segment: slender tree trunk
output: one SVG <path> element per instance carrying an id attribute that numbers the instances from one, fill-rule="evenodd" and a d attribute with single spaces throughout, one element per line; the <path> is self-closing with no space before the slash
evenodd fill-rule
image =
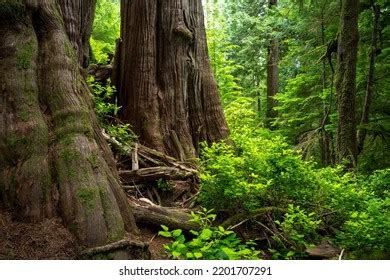
<path id="1" fill-rule="evenodd" d="M 356 65 L 357 59 L 358 35 L 358 10 L 359 0 L 343 0 L 340 21 L 340 26 L 337 59 L 336 82 L 336 89 L 338 97 L 338 116 L 337 139 L 337 159 L 340 164 L 344 160 L 348 160 L 349 167 L 356 166 L 357 160 L 357 148 L 356 125 L 356 107 L 355 103 L 356 95 Z"/>
<path id="2" fill-rule="evenodd" d="M 379 23 L 380 17 L 380 6 L 375 4 L 375 0 L 371 0 L 371 7 L 373 14 L 373 22 L 371 43 L 371 47 L 369 61 L 369 69 L 367 78 L 367 82 L 366 91 L 363 109 L 361 118 L 360 123 L 360 128 L 358 132 L 358 152 L 361 153 L 364 147 L 364 144 L 367 133 L 367 128 L 363 127 L 369 123 L 369 117 L 370 111 L 374 90 L 375 65 L 378 48 L 378 36 L 380 29 Z"/>
<path id="3" fill-rule="evenodd" d="M 331 147 L 332 136 L 330 132 L 326 131 L 325 127 L 330 121 L 329 117 L 332 104 L 328 104 L 324 100 L 323 111 L 323 115 L 320 124 L 322 128 L 320 141 L 320 145 L 321 163 L 325 166 L 332 164 Z M 324 92 L 327 88 L 327 84 L 326 65 L 326 59 L 322 59 L 322 87 Z M 323 11 L 325 7 L 323 7 L 321 14 L 321 42 L 324 47 L 326 42 L 325 33 L 324 13 Z"/>
<path id="4" fill-rule="evenodd" d="M 278 75 L 279 53 L 279 44 L 278 39 L 274 38 L 270 40 L 268 48 L 267 69 L 267 103 L 266 118 L 268 126 L 271 127 L 271 124 L 277 115 L 277 113 L 275 110 L 276 102 L 275 97 L 278 91 Z M 277 7 L 277 0 L 269 0 L 269 8 L 271 9 Z"/>
<path id="5" fill-rule="evenodd" d="M 119 104 L 122 108 L 121 115 L 123 120 L 131 124 L 143 144 L 183 160 L 196 156 L 199 142 L 204 141 L 210 142 L 226 138 L 228 132 L 208 57 L 202 5 L 201 1 L 173 0 L 152 0 L 148 1 L 140 0 L 129 1 L 124 0 L 122 4 L 122 22 L 120 54 L 120 60 L 117 69 L 117 87 L 119 91 Z"/>
<path id="6" fill-rule="evenodd" d="M 97 123 L 87 85 L 81 75 L 79 63 L 84 63 L 80 42 L 84 42 L 83 33 L 74 20 L 81 15 L 93 15 L 93 6 L 76 6 L 74 1 L 50 0 L 1 0 L 0 15 L 0 181 L 0 202 L 12 209 L 17 217 L 23 220 L 37 222 L 50 217 L 60 216 L 68 229 L 75 234 L 82 245 L 89 247 L 99 246 L 123 238 L 127 231 L 137 232 L 131 211 L 119 184 L 114 160 Z M 74 30 L 68 35 L 67 30 Z M 86 26 L 92 25 L 84 22 Z"/>

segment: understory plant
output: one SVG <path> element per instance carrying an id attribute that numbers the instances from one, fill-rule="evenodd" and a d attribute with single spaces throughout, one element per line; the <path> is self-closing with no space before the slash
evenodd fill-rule
<path id="1" fill-rule="evenodd" d="M 135 142 L 137 138 L 135 134 L 131 130 L 130 124 L 123 124 L 118 118 L 118 114 L 120 109 L 121 108 L 111 101 L 115 98 L 114 97 L 116 91 L 115 87 L 111 85 L 111 81 L 107 80 L 106 84 L 102 84 L 95 81 L 94 77 L 90 76 L 87 81 L 93 95 L 93 99 L 95 104 L 95 111 L 98 118 L 100 124 L 103 129 L 112 137 L 123 143 L 130 143 Z"/>
<path id="2" fill-rule="evenodd" d="M 278 220 L 272 239 L 277 243 L 274 258 L 292 258 L 303 257 L 306 248 L 319 243 L 321 238 L 329 239 L 347 251 L 370 250 L 389 251 L 390 247 L 389 243 L 390 229 L 389 223 L 390 211 L 389 203 L 390 169 L 379 170 L 370 175 L 359 174 L 358 172 L 348 172 L 341 166 L 321 168 L 312 161 L 303 159 L 301 151 L 292 148 L 278 133 L 256 126 L 255 114 L 246 100 L 236 100 L 225 109 L 231 132 L 231 143 L 222 142 L 203 146 L 201 157 L 201 190 L 198 201 L 203 207 L 214 208 L 217 214 L 232 216 L 237 213 L 247 213 L 248 217 L 257 210 L 266 207 L 276 207 L 288 210 L 284 216 L 272 216 L 274 220 Z"/>
<path id="3" fill-rule="evenodd" d="M 253 242 L 242 242 L 232 230 L 228 230 L 221 226 L 212 226 L 212 222 L 215 220 L 216 216 L 211 210 L 202 209 L 204 210 L 196 214 L 193 212 L 191 213 L 192 217 L 191 221 L 194 222 L 200 226 L 199 230 L 192 230 L 186 235 L 181 229 L 169 230 L 169 228 L 163 225 L 161 226 L 163 230 L 159 232 L 161 236 L 174 239 L 171 243 L 164 245 L 165 250 L 169 253 L 170 257 L 174 259 L 179 259 L 194 260 L 198 259 L 213 260 L 238 260 L 242 259 L 246 260 L 259 258 L 260 251 L 256 250 Z"/>
<path id="4" fill-rule="evenodd" d="M 307 214 L 306 211 L 297 206 L 290 204 L 287 211 L 281 220 L 276 220 L 275 224 L 279 227 L 280 233 L 273 236 L 277 250 L 272 248 L 268 250 L 272 253 L 272 257 L 276 259 L 288 259 L 306 256 L 306 249 L 313 246 L 315 242 L 319 239 L 319 235 L 317 231 L 322 221 L 315 218 L 316 214 L 313 212 Z"/>

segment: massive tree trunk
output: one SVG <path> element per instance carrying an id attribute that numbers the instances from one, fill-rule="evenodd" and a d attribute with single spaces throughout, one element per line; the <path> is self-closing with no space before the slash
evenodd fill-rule
<path id="1" fill-rule="evenodd" d="M 275 97 L 277 93 L 278 89 L 278 80 L 279 48 L 279 43 L 276 38 L 272 38 L 269 42 L 268 50 L 267 63 L 267 105 L 266 116 L 267 124 L 270 128 L 272 126 L 272 122 L 275 118 L 277 114 L 275 110 L 276 102 Z M 269 0 L 269 8 L 271 9 L 277 7 L 277 0 Z"/>
<path id="2" fill-rule="evenodd" d="M 150 147 L 166 153 L 182 160 L 196 156 L 199 142 L 204 141 L 210 142 L 222 139 L 227 137 L 228 132 L 208 57 L 202 4 L 200 0 L 193 1 L 183 0 L 153 0 L 149 1 L 139 0 L 124 0 L 122 4 L 122 11 L 121 42 L 119 50 L 117 70 L 117 87 L 119 91 L 119 104 L 122 108 L 121 115 L 123 120 L 131 124 L 134 130 L 139 136 L 142 143 Z"/>
<path id="3" fill-rule="evenodd" d="M 346 159 L 349 163 L 349 167 L 356 165 L 357 155 L 356 119 L 356 107 L 355 103 L 356 95 L 356 64 L 357 60 L 358 34 L 358 10 L 359 0 L 343 0 L 340 18 L 340 26 L 338 48 L 337 59 L 336 82 L 336 86 L 338 106 L 337 148 L 337 159 L 339 163 Z"/>
<path id="4" fill-rule="evenodd" d="M 369 123 L 369 117 L 374 90 L 375 66 L 378 49 L 378 37 L 380 30 L 380 6 L 376 4 L 374 0 L 371 0 L 371 7 L 373 15 L 373 22 L 371 40 L 371 46 L 369 58 L 369 68 L 368 72 L 367 81 L 366 91 L 363 108 L 362 114 L 360 122 L 360 126 L 358 133 L 358 152 L 361 153 L 363 149 L 365 140 L 367 134 L 367 130 L 365 126 Z"/>
<path id="5" fill-rule="evenodd" d="M 77 58 L 80 64 L 83 68 L 87 67 L 89 63 L 90 49 L 89 41 L 91 34 L 95 12 L 96 4 L 96 0 L 59 0 L 61 11 L 64 21 L 66 31 L 69 39 L 73 46 L 76 51 Z"/>
<path id="6" fill-rule="evenodd" d="M 88 88 L 80 72 L 80 63 L 85 63 L 83 49 L 78 42 L 85 42 L 83 30 L 77 25 L 85 14 L 93 15 L 93 6 L 77 5 L 78 1 L 50 0 L 0 0 L 0 188 L 0 201 L 12 210 L 22 220 L 37 222 L 50 217 L 61 217 L 65 226 L 77 237 L 81 244 L 87 247 L 94 247 L 124 238 L 126 231 L 137 232 L 131 211 L 118 182 L 118 176 L 111 152 L 102 135 L 96 120 Z M 92 23 L 83 22 L 88 26 Z"/>

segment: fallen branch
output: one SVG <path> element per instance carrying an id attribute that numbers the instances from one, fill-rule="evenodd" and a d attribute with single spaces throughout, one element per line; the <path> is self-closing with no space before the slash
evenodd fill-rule
<path id="1" fill-rule="evenodd" d="M 137 159 L 141 165 L 142 164 L 149 166 L 147 167 L 154 166 L 174 167 L 185 171 L 190 172 L 196 174 L 198 172 L 194 165 L 190 163 L 186 162 L 181 162 L 176 159 L 172 157 L 162 153 L 156 150 L 149 148 L 138 143 L 131 145 L 124 143 L 119 142 L 118 140 L 110 136 L 103 131 L 103 135 L 106 140 L 110 143 L 112 147 L 123 155 L 126 155 L 130 158 L 134 158 L 135 156 L 133 152 L 136 150 L 138 157 Z"/>
<path id="2" fill-rule="evenodd" d="M 128 184 L 134 184 L 148 182 L 156 181 L 160 179 L 171 180 L 185 180 L 192 177 L 196 175 L 195 171 L 189 171 L 181 169 L 174 167 L 166 167 L 161 166 L 155 167 L 144 168 L 136 170 L 129 170 L 119 171 L 120 177 L 123 183 Z"/>
<path id="3" fill-rule="evenodd" d="M 270 206 L 271 207 L 266 207 L 254 210 L 254 211 L 247 213 L 248 212 L 239 213 L 229 218 L 224 222 L 220 225 L 226 228 L 239 224 L 244 220 L 247 221 L 258 217 L 259 216 L 266 214 L 269 212 L 277 211 L 282 212 L 286 212 L 286 209 Z"/>
<path id="4" fill-rule="evenodd" d="M 123 185 L 122 188 L 123 190 L 128 191 L 133 191 L 138 189 L 148 187 L 145 185 L 139 184 L 141 185 Z"/>
<path id="5" fill-rule="evenodd" d="M 102 255 L 100 254 L 107 255 L 116 252 L 121 251 L 125 251 L 124 255 L 129 254 L 133 259 L 137 259 L 137 256 L 142 257 L 139 259 L 145 258 L 145 256 L 150 255 L 148 248 L 149 244 L 144 242 L 133 240 L 124 239 L 119 241 L 105 245 L 88 249 L 81 252 L 81 258 L 92 259 L 97 255 Z M 137 254 L 136 251 L 140 251 Z"/>
<path id="6" fill-rule="evenodd" d="M 137 222 L 155 225 L 159 227 L 163 224 L 171 229 L 197 230 L 201 227 L 197 223 L 190 221 L 192 218 L 192 216 L 184 210 L 176 208 L 162 207 L 155 205 L 141 205 L 132 201 L 130 203 L 133 209 L 133 213 Z"/>
<path id="7" fill-rule="evenodd" d="M 101 65 L 93 64 L 89 66 L 88 73 L 89 75 L 94 76 L 95 81 L 98 82 L 105 82 L 111 77 L 113 69 L 113 66 L 111 65 Z"/>
<path id="8" fill-rule="evenodd" d="M 196 168 L 190 167 L 189 168 L 190 163 L 186 162 L 180 162 L 176 159 L 170 156 L 164 154 L 156 150 L 147 147 L 142 145 L 138 145 L 138 153 L 139 157 L 143 158 L 144 160 L 145 161 L 157 166 L 161 166 L 174 167 L 190 172 L 197 172 Z"/>

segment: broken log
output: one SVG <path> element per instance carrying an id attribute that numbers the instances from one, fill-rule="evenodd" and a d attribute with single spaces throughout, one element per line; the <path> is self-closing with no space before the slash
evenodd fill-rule
<path id="1" fill-rule="evenodd" d="M 93 64 L 89 66 L 88 71 L 88 75 L 94 76 L 94 80 L 97 82 L 105 82 L 111 77 L 113 69 L 113 66 L 111 65 L 101 65 Z"/>
<path id="2" fill-rule="evenodd" d="M 190 221 L 192 217 L 189 213 L 182 209 L 176 208 L 165 207 L 161 207 L 156 205 L 141 205 L 130 200 L 130 204 L 132 207 L 133 213 L 137 222 L 142 223 L 154 225 L 158 227 L 164 225 L 172 229 L 197 230 L 201 227 L 196 222 Z"/>
<path id="3" fill-rule="evenodd" d="M 185 180 L 192 177 L 196 175 L 196 171 L 189 171 L 181 169 L 174 167 L 168 167 L 161 166 L 157 167 L 142 168 L 137 170 L 129 170 L 119 171 L 120 177 L 123 183 L 128 184 L 133 184 L 149 182 L 156 181 L 160 179 L 171 180 Z"/>
<path id="4" fill-rule="evenodd" d="M 174 158 L 170 156 L 164 154 L 158 151 L 139 144 L 138 145 L 138 153 L 139 157 L 143 158 L 145 162 L 148 162 L 153 165 L 160 166 L 174 167 L 185 170 L 191 172 L 197 172 L 195 165 L 191 163 L 187 162 L 181 162 Z"/>

